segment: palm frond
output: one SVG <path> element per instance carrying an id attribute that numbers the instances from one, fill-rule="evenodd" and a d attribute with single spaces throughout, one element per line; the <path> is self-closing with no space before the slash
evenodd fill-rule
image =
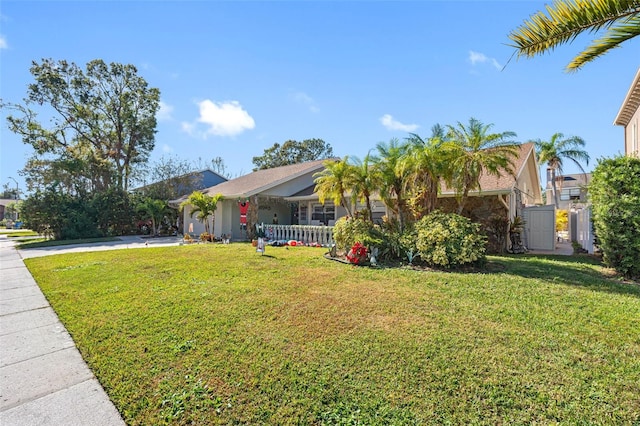
<path id="1" fill-rule="evenodd" d="M 593 41 L 591 45 L 572 60 L 567 66 L 567 70 L 575 71 L 579 69 L 585 64 L 603 55 L 613 48 L 619 47 L 621 43 L 640 35 L 640 15 L 625 20 L 624 24 L 610 28 L 600 39 Z"/>
<path id="2" fill-rule="evenodd" d="M 533 15 L 519 27 L 510 33 L 508 37 L 514 44 L 510 45 L 517 49 L 517 56 L 532 57 L 553 49 L 558 46 L 572 41 L 583 32 L 595 33 L 603 29 L 609 29 L 608 33 L 602 38 L 596 41 L 580 55 L 568 66 L 568 70 L 575 70 L 589 60 L 601 55 L 609 49 L 632 37 L 637 34 L 640 14 L 640 0 L 557 0 L 551 5 L 546 7 L 546 12 L 540 11 Z M 613 26 L 620 21 L 625 22 L 618 26 Z"/>

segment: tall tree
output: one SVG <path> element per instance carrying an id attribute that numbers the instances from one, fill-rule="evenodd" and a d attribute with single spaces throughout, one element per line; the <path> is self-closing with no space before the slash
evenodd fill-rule
<path id="1" fill-rule="evenodd" d="M 372 159 L 376 170 L 380 177 L 380 195 L 383 201 L 396 215 L 398 219 L 400 230 L 403 229 L 407 214 L 407 203 L 405 191 L 409 170 L 403 166 L 403 160 L 407 152 L 409 147 L 408 143 L 401 143 L 396 138 L 387 143 L 381 142 L 376 145 L 377 154 Z"/>
<path id="2" fill-rule="evenodd" d="M 324 203 L 326 199 L 331 199 L 335 205 L 343 206 L 350 217 L 352 214 L 349 203 L 346 198 L 346 195 L 353 186 L 353 167 L 348 161 L 348 157 L 344 157 L 343 159 L 338 161 L 332 160 L 326 160 L 324 163 L 325 169 L 314 174 L 315 190 L 318 194 L 320 202 Z"/>
<path id="3" fill-rule="evenodd" d="M 556 180 L 563 172 L 563 163 L 565 159 L 573 162 L 584 173 L 586 173 L 581 163 L 583 161 L 588 165 L 590 157 L 586 151 L 582 149 L 585 145 L 585 141 L 581 138 L 577 136 L 572 136 L 567 138 L 561 133 L 556 133 L 551 136 L 550 140 L 546 141 L 538 140 L 534 141 L 537 156 L 540 164 L 546 163 L 547 167 L 551 172 L 551 178 L 554 195 L 555 206 L 557 206 L 559 202 Z"/>
<path id="4" fill-rule="evenodd" d="M 62 166 L 69 158 L 83 163 L 81 169 L 72 168 L 65 171 L 80 180 L 88 180 L 91 184 L 89 191 L 98 191 L 113 187 L 127 191 L 133 168 L 137 165 L 146 162 L 154 146 L 156 121 L 156 116 L 159 106 L 159 89 L 149 88 L 147 82 L 137 74 L 137 69 L 132 65 L 113 63 L 108 65 L 101 60 L 94 60 L 88 63 L 85 71 L 72 62 L 45 59 L 41 63 L 33 62 L 30 70 L 36 81 L 29 86 L 24 105 L 12 106 L 21 116 L 7 118 L 10 130 L 22 136 L 23 142 L 35 148 L 34 161 L 62 161 Z M 53 111 L 52 126 L 47 129 L 39 120 L 33 106 L 47 106 Z"/>
<path id="5" fill-rule="evenodd" d="M 480 178 L 485 173 L 498 177 L 504 172 L 514 174 L 513 161 L 518 153 L 518 145 L 510 139 L 516 136 L 515 132 L 508 131 L 500 133 L 489 133 L 493 125 L 486 125 L 471 117 L 467 126 L 459 122 L 455 126 L 447 125 L 447 136 L 448 142 L 446 147 L 449 164 L 453 172 L 448 179 L 450 185 L 455 189 L 458 206 L 458 214 L 462 213 L 470 191 L 475 190 L 481 190 Z"/>
<path id="6" fill-rule="evenodd" d="M 448 160 L 446 155 L 448 151 L 442 148 L 445 144 L 443 128 L 436 124 L 433 129 L 433 136 L 425 140 L 416 134 L 411 134 L 407 140 L 409 144 L 407 154 L 401 162 L 402 166 L 409 173 L 406 180 L 407 192 L 411 195 L 410 202 L 414 217 L 418 218 L 435 210 L 441 179 L 448 179 L 451 174 Z"/>
<path id="7" fill-rule="evenodd" d="M 575 57 L 567 66 L 567 71 L 576 71 L 585 64 L 601 56 L 622 43 L 640 34 L 640 0 L 555 0 L 552 6 L 546 6 L 546 12 L 540 11 L 533 15 L 520 26 L 509 34 L 509 38 L 513 41 L 513 45 L 517 50 L 517 56 L 532 57 L 554 49 L 560 45 L 571 42 L 579 35 L 584 32 L 597 33 L 604 31 L 603 35 L 594 41 L 584 50 Z"/>
<path id="8" fill-rule="evenodd" d="M 195 191 L 180 205 L 183 207 L 191 205 L 190 217 L 196 216 L 199 221 L 204 223 L 205 227 L 205 233 L 212 234 L 208 221 L 209 217 L 212 217 L 212 224 L 215 230 L 215 213 L 218 202 L 225 198 L 220 194 L 217 194 L 213 196 L 210 196 L 199 191 Z"/>
<path id="9" fill-rule="evenodd" d="M 255 166 L 254 170 L 266 169 L 305 162 L 323 159 L 328 159 L 333 157 L 333 150 L 331 146 L 321 139 L 308 139 L 301 142 L 293 140 L 289 140 L 282 144 L 276 143 L 271 147 L 265 150 L 262 156 L 253 157 L 252 161 Z"/>
<path id="10" fill-rule="evenodd" d="M 372 165 L 372 156 L 368 154 L 361 160 L 355 157 L 351 159 L 352 163 L 351 186 L 353 200 L 358 200 L 364 203 L 366 215 L 367 219 L 372 220 L 372 208 L 371 197 L 375 191 L 379 188 L 380 182 L 380 176 L 378 172 Z"/>

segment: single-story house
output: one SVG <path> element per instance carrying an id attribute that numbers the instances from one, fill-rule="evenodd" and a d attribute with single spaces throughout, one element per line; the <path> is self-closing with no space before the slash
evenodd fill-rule
<path id="1" fill-rule="evenodd" d="M 220 193 L 224 198 L 218 203 L 213 223 L 213 234 L 217 236 L 226 235 L 238 241 L 247 237 L 246 223 L 263 223 L 285 225 L 329 225 L 345 214 L 340 207 L 336 209 L 331 203 L 320 204 L 314 192 L 314 174 L 324 169 L 324 159 L 315 161 L 256 171 L 202 190 L 206 194 L 212 196 Z M 198 235 L 206 230 L 204 224 L 191 215 L 192 207 L 187 205 L 184 210 L 184 233 Z M 178 205 L 187 200 L 189 193 L 171 202 L 172 205 Z"/>
<path id="2" fill-rule="evenodd" d="M 624 144 L 626 156 L 636 156 L 640 157 L 640 138 L 639 134 L 640 120 L 640 68 L 639 68 L 626 95 L 618 113 L 614 121 L 614 125 L 619 125 L 624 127 Z"/>
<path id="3" fill-rule="evenodd" d="M 318 194 L 314 192 L 314 174 L 323 170 L 324 159 L 315 161 L 256 171 L 208 188 L 201 192 L 212 196 L 220 193 L 225 198 L 217 204 L 213 232 L 217 237 L 227 235 L 236 240 L 244 240 L 248 234 L 244 223 L 263 223 L 275 228 L 292 225 L 330 226 L 347 213 L 342 207 L 334 205 L 330 200 L 320 203 Z M 514 176 L 507 174 L 497 177 L 486 175 L 481 177 L 481 191 L 472 191 L 465 207 L 466 214 L 473 219 L 483 223 L 494 213 L 509 217 L 522 216 L 526 207 L 542 204 L 539 173 L 533 143 L 521 144 L 518 157 L 514 161 Z M 191 207 L 187 205 L 184 210 L 184 234 L 199 235 L 206 228 L 195 217 L 191 217 Z M 455 192 L 444 188 L 439 199 L 440 209 L 455 211 Z M 379 200 L 374 200 L 373 211 L 374 219 L 387 214 L 386 206 Z M 170 203 L 177 206 L 188 198 L 188 194 Z"/>

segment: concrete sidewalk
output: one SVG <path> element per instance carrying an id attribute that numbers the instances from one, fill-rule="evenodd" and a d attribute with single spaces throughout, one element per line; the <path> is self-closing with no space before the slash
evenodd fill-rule
<path id="1" fill-rule="evenodd" d="M 13 247 L 14 243 L 4 236 L 0 236 L 0 425 L 124 425 L 122 418 L 95 377 L 82 358 L 73 341 L 42 293 L 24 264 L 20 253 Z M 40 251 L 40 255 L 55 254 L 51 251 L 47 252 Z"/>

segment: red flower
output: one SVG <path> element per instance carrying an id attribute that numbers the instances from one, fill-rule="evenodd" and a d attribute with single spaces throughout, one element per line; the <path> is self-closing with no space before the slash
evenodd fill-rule
<path id="1" fill-rule="evenodd" d="M 367 259 L 368 249 L 363 245 L 359 242 L 357 242 L 352 246 L 351 250 L 347 253 L 346 257 L 349 262 L 356 265 L 364 263 Z"/>

